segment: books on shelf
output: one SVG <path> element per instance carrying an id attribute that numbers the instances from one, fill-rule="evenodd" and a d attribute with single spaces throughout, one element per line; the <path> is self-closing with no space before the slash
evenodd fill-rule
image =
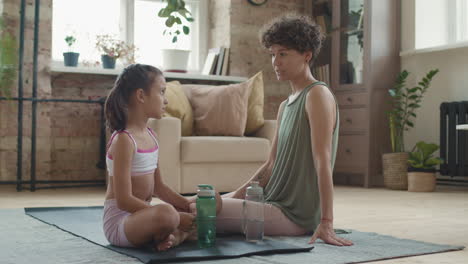
<path id="1" fill-rule="evenodd" d="M 229 48 L 220 47 L 216 47 L 216 48 L 209 49 L 207 57 L 205 61 L 205 63 L 201 73 L 205 75 L 227 75 L 229 56 Z"/>
<path id="2" fill-rule="evenodd" d="M 329 64 L 327 64 L 323 65 L 317 66 L 312 69 L 312 73 L 315 78 L 328 84 L 329 86 L 330 84 L 330 75 Z"/>

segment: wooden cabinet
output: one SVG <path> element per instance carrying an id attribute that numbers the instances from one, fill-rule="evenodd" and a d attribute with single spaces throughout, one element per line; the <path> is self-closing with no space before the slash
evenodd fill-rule
<path id="1" fill-rule="evenodd" d="M 305 0 L 306 6 L 314 19 L 326 32 L 327 36 L 321 51 L 313 67 L 313 72 L 318 79 L 328 81 L 337 98 L 340 110 L 340 133 L 338 150 L 334 173 L 334 184 L 356 185 L 368 187 L 377 186 L 383 186 L 381 159 L 383 153 L 390 152 L 390 145 L 388 124 L 385 112 L 389 109 L 388 89 L 392 87 L 400 68 L 399 52 L 400 42 L 400 1 L 390 0 L 313 0 L 312 2 Z"/>

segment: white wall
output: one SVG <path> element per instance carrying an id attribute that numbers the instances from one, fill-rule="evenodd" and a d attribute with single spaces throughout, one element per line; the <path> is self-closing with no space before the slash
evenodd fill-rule
<path id="1" fill-rule="evenodd" d="M 408 84 L 415 85 L 429 70 L 438 68 L 439 72 L 434 78 L 431 86 L 422 101 L 421 107 L 417 111 L 417 116 L 414 129 L 413 128 L 405 134 L 405 139 L 406 149 L 410 151 L 416 142 L 422 140 L 439 144 L 439 130 L 440 128 L 439 107 L 442 102 L 468 100 L 468 47 L 460 47 L 447 50 L 427 52 L 410 55 L 404 55 L 401 59 L 401 70 L 405 69 L 411 72 Z M 414 37 L 414 0 L 402 0 L 402 42 L 401 44 L 403 51 L 414 49 L 415 38 Z"/>

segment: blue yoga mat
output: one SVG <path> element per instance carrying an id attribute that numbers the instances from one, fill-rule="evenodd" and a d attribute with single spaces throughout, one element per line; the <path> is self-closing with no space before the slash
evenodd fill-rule
<path id="1" fill-rule="evenodd" d="M 142 248 L 123 248 L 110 245 L 106 239 L 102 230 L 102 206 L 97 206 L 93 207 L 72 207 L 38 208 L 25 208 L 25 213 L 45 223 L 55 226 L 60 229 L 99 245 L 126 255 L 134 257 L 145 263 L 161 263 L 183 261 L 192 261 L 216 259 L 233 258 L 254 255 L 278 254 L 310 251 L 314 247 L 309 245 L 300 246 L 276 240 L 272 238 L 266 238 L 263 242 L 255 243 L 246 242 L 243 236 L 218 236 L 215 247 L 202 249 L 198 248 L 196 241 L 187 241 L 176 247 L 163 252 L 156 251 L 150 246 Z"/>

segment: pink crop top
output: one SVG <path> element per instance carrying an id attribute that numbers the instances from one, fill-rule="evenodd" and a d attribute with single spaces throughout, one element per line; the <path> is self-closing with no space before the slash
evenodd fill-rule
<path id="1" fill-rule="evenodd" d="M 131 169 L 131 176 L 139 176 L 149 174 L 153 174 L 157 167 L 158 161 L 159 145 L 156 139 L 154 132 L 149 128 L 147 128 L 149 134 L 155 142 L 155 147 L 146 150 L 138 149 L 136 142 L 132 135 L 126 130 L 119 131 L 115 131 L 112 135 L 107 148 L 109 150 L 110 147 L 115 136 L 122 133 L 126 133 L 130 137 L 134 144 L 136 151 L 133 157 Z M 110 177 L 114 175 L 113 157 L 107 151 L 106 160 L 107 170 Z"/>

